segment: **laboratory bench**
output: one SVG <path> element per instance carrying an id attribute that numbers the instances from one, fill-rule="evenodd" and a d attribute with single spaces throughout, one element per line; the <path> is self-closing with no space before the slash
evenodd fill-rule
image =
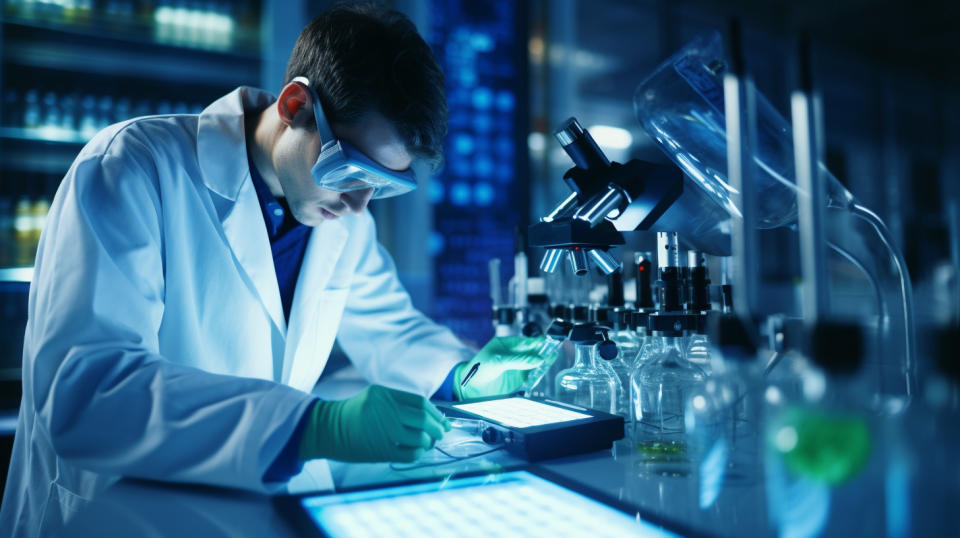
<path id="1" fill-rule="evenodd" d="M 206 537 L 261 536 L 297 536 L 290 522 L 274 508 L 271 497 L 234 490 L 147 482 L 124 479 L 107 488 L 85 505 L 63 530 L 62 536 L 202 536 Z M 746 480 L 736 488 L 725 488 L 709 510 L 699 510 L 699 496 L 692 474 L 674 473 L 659 474 L 644 472 L 645 465 L 625 441 L 610 449 L 579 456 L 541 462 L 539 467 L 620 503 L 636 507 L 642 519 L 683 535 L 758 536 L 773 534 L 765 528 L 762 479 Z M 498 472 L 529 465 L 503 451 L 476 458 L 440 465 L 410 469 L 413 465 L 331 463 L 331 471 L 338 490 L 381 484 L 385 485 L 425 478 L 442 479 L 447 476 L 480 471 Z"/>

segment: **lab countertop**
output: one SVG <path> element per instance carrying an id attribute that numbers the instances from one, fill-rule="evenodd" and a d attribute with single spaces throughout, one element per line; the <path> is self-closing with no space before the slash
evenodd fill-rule
<path id="1" fill-rule="evenodd" d="M 274 508 L 269 497 L 234 490 L 122 480 L 103 491 L 83 507 L 64 529 L 61 536 L 175 536 L 179 537 L 295 536 L 294 531 Z M 608 450 L 540 463 L 541 467 L 638 508 L 641 518 L 645 514 L 680 523 L 684 528 L 711 535 L 758 536 L 769 534 L 764 522 L 764 494 L 760 477 L 744 480 L 734 488 L 726 487 L 707 510 L 700 509 L 700 495 L 691 472 L 655 472 L 623 441 Z M 520 466 L 526 463 L 502 451 L 475 458 L 447 463 L 440 457 L 433 457 L 434 466 L 414 468 L 404 465 L 331 463 L 331 469 L 337 489 L 396 482 L 429 477 L 444 477 L 453 473 L 487 470 L 492 472 Z"/>

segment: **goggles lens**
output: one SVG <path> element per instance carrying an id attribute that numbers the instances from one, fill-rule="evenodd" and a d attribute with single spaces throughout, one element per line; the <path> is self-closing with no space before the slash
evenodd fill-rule
<path id="1" fill-rule="evenodd" d="M 346 192 L 371 188 L 375 190 L 371 198 L 383 198 L 400 195 L 415 189 L 416 185 L 403 178 L 389 178 L 369 171 L 350 161 L 343 161 L 334 166 L 325 168 L 320 176 L 314 175 L 315 181 L 322 188 L 338 192 Z M 318 162 L 318 166 L 323 163 Z"/>

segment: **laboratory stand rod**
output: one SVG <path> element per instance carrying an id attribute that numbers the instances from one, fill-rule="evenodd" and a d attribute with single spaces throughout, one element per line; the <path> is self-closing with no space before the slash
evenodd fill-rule
<path id="1" fill-rule="evenodd" d="M 829 283 L 827 273 L 827 255 L 824 228 L 826 201 L 825 175 L 821 171 L 820 163 L 823 152 L 823 134 L 820 99 L 813 85 L 809 36 L 802 35 L 799 40 L 798 55 L 800 75 L 800 87 L 792 93 L 791 102 L 794 148 L 798 195 L 798 219 L 801 254 L 801 266 L 803 279 L 802 298 L 802 311 L 806 321 L 811 325 L 829 313 Z"/>

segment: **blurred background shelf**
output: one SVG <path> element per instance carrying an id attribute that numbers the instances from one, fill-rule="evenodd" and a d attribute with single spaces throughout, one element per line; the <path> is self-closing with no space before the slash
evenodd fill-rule
<path id="1" fill-rule="evenodd" d="M 209 30 L 198 25 L 187 32 L 180 32 L 161 30 L 154 18 L 138 18 L 125 23 L 105 17 L 89 17 L 81 21 L 69 22 L 60 22 L 43 18 L 0 15 L 0 22 L 7 27 L 7 31 L 29 33 L 34 35 L 57 34 L 96 41 L 111 40 L 160 47 L 182 49 L 190 51 L 206 51 L 253 60 L 259 60 L 259 34 L 256 29 L 247 27 L 238 29 L 232 24 L 216 24 L 221 30 Z M 230 30 L 223 30 L 222 26 L 228 26 Z"/>
<path id="2" fill-rule="evenodd" d="M 70 73 L 78 73 L 110 77 L 130 77 L 159 81 L 220 86 L 235 86 L 258 80 L 260 73 L 259 57 L 253 55 L 193 49 L 157 44 L 149 41 L 140 42 L 67 32 L 53 31 L 36 32 L 34 27 L 12 24 L 4 24 L 3 62 L 10 64 Z"/>
<path id="3" fill-rule="evenodd" d="M 0 267 L 0 283 L 29 283 L 32 279 L 34 271 L 34 267 Z"/>
<path id="4" fill-rule="evenodd" d="M 11 143 L 22 142 L 37 142 L 60 145 L 60 144 L 72 146 L 82 145 L 89 141 L 89 138 L 74 131 L 60 128 L 32 128 L 0 127 L 0 139 L 5 139 Z"/>

